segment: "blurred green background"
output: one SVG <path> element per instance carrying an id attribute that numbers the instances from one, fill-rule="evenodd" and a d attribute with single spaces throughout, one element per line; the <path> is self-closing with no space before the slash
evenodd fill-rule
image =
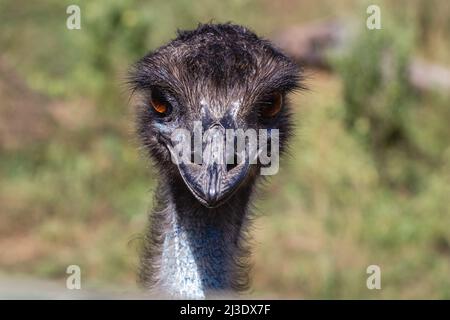
<path id="1" fill-rule="evenodd" d="M 252 296 L 284 298 L 450 298 L 450 101 L 447 93 L 429 92 L 418 93 L 405 81 L 405 68 L 413 56 L 450 67 L 450 6 L 447 0 L 419 1 L 337 1 L 317 0 L 147 1 L 1 0 L 0 9 L 0 276 L 50 279 L 65 283 L 67 265 L 74 264 L 81 266 L 83 287 L 134 291 L 138 253 L 156 181 L 147 160 L 141 155 L 133 130 L 133 108 L 124 82 L 128 66 L 147 52 L 174 38 L 176 29 L 194 28 L 198 22 L 233 22 L 246 25 L 266 38 L 287 26 L 337 17 L 359 21 L 360 36 L 344 56 L 332 57 L 334 73 L 306 69 L 308 90 L 292 97 L 298 126 L 290 155 L 282 161 L 280 173 L 272 178 L 257 203 Z M 365 28 L 367 4 L 378 4 L 382 11 L 382 30 L 370 31 Z M 381 81 L 379 66 L 382 50 L 388 47 L 395 62 L 389 84 Z M 372 264 L 380 265 L 382 274 L 382 290 L 368 290 L 366 268 Z M 81 30 L 68 30 L 66 9 L 72 3 L 81 7 Z"/>

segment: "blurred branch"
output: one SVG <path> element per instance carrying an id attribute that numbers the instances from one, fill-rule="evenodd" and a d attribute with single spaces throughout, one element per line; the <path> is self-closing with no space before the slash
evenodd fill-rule
<path id="1" fill-rule="evenodd" d="M 351 25 L 340 20 L 332 20 L 297 26 L 299 25 L 289 27 L 279 32 L 273 37 L 273 41 L 299 64 L 303 66 L 318 68 L 325 70 L 332 71 L 332 66 L 327 55 L 330 50 L 337 51 L 344 51 L 346 47 L 350 46 L 355 39 L 353 29 Z M 411 85 L 415 88 L 421 91 L 435 90 L 446 93 L 450 92 L 450 69 L 446 67 L 418 59 L 413 57 L 410 62 L 408 78 Z M 383 69 L 389 69 L 389 66 L 383 66 Z"/>
<path id="2" fill-rule="evenodd" d="M 273 38 L 274 43 L 290 56 L 298 63 L 303 66 L 312 67 L 329 70 L 331 67 L 325 54 L 328 50 L 342 45 L 342 39 L 345 32 L 342 24 L 338 21 L 326 21 L 324 22 L 314 23 L 306 25 L 288 27 L 277 34 Z"/>
<path id="3" fill-rule="evenodd" d="M 413 59 L 409 67 L 409 79 L 412 85 L 420 90 L 425 90 L 436 89 L 448 93 L 450 90 L 450 69 L 436 64 L 431 63 L 418 59 Z"/>

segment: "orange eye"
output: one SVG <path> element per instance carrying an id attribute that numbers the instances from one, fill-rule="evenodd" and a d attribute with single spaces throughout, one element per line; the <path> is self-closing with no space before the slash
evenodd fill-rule
<path id="1" fill-rule="evenodd" d="M 261 113 L 264 118 L 270 118 L 276 116 L 281 110 L 283 102 L 283 98 L 281 93 L 274 93 L 267 99 L 263 102 L 260 104 L 262 104 L 262 108 Z"/>
<path id="2" fill-rule="evenodd" d="M 152 99 L 151 102 L 151 104 L 153 108 L 157 113 L 161 114 L 161 115 L 166 113 L 168 109 L 166 105 L 164 103 L 157 99 Z"/>
<path id="3" fill-rule="evenodd" d="M 153 89 L 151 93 L 151 96 L 150 101 L 151 105 L 154 110 L 158 115 L 163 116 L 167 115 L 170 111 L 170 105 L 162 93 L 162 92 L 157 89 Z"/>

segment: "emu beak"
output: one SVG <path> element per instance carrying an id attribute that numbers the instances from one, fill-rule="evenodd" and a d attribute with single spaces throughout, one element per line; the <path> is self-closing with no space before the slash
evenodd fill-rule
<path id="1" fill-rule="evenodd" d="M 213 208 L 218 207 L 228 200 L 240 187 L 249 173 L 250 163 L 249 157 L 246 153 L 242 155 L 240 163 L 234 164 L 227 166 L 227 159 L 234 159 L 234 149 L 232 156 L 226 154 L 226 145 L 224 135 L 220 139 L 220 129 L 214 132 L 203 141 L 203 157 L 201 165 L 190 161 L 180 161 L 180 158 L 175 153 L 172 147 L 168 147 L 174 158 L 178 159 L 177 164 L 180 174 L 187 187 L 200 203 L 209 208 Z"/>
<path id="2" fill-rule="evenodd" d="M 201 203 L 207 207 L 212 208 L 217 207 L 221 205 L 232 196 L 242 183 L 247 175 L 250 166 L 248 161 L 238 164 L 238 165 L 230 171 L 226 172 L 221 165 L 202 165 L 181 163 L 178 168 L 184 181 L 190 190 Z"/>

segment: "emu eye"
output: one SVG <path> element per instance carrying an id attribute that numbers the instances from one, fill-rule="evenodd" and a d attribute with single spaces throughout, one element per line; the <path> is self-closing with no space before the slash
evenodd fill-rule
<path id="1" fill-rule="evenodd" d="M 157 114 L 163 116 L 167 115 L 169 112 L 169 104 L 164 98 L 160 92 L 156 90 L 152 92 L 151 96 L 151 100 L 150 102 L 152 107 Z"/>
<path id="2" fill-rule="evenodd" d="M 271 118 L 275 116 L 281 111 L 283 100 L 282 94 L 278 92 L 271 95 L 267 98 L 261 103 L 261 114 L 263 118 Z"/>

